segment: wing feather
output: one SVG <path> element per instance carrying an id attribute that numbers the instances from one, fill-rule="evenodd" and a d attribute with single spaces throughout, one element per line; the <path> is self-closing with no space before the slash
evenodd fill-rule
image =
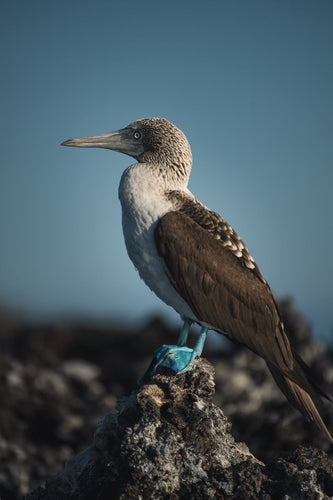
<path id="1" fill-rule="evenodd" d="M 222 218 L 218 219 L 219 229 L 207 223 L 207 214 L 201 212 L 207 210 L 201 204 L 201 211 L 195 205 L 194 216 L 192 211 L 192 217 L 181 211 L 170 212 L 161 218 L 155 229 L 155 241 L 158 252 L 164 260 L 169 278 L 175 289 L 189 305 L 199 321 L 209 325 L 213 329 L 246 346 L 265 360 L 275 380 L 290 402 L 308 418 L 316 423 L 319 428 L 323 430 L 333 444 L 333 439 L 321 418 L 311 398 L 319 395 L 327 397 L 313 379 L 309 369 L 298 355 L 292 350 L 275 302 L 268 285 L 242 242 L 245 252 L 239 251 L 241 241 L 235 233 L 230 231 L 238 245 L 238 249 L 225 243 L 229 240 L 223 235 Z"/>
<path id="2" fill-rule="evenodd" d="M 211 325 L 213 329 L 246 346 L 272 365 L 297 381 L 298 377 L 294 369 L 294 357 L 277 308 L 269 287 L 257 269 L 252 270 L 243 265 L 242 260 L 199 224 L 186 214 L 176 211 L 167 214 L 161 218 L 155 230 L 155 242 L 160 256 L 164 259 L 170 280 L 176 290 L 189 305 L 199 321 Z"/>

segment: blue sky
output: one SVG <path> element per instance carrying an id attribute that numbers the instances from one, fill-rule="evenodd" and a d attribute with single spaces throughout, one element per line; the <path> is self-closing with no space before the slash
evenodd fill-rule
<path id="1" fill-rule="evenodd" d="M 332 228 L 333 30 L 333 1 L 284 0 L 184 1 L 129 1 L 125 2 L 72 0 L 17 2 L 5 1 L 1 3 L 0 44 L 2 75 L 1 81 L 0 222 L 0 303 L 33 314 L 57 316 L 66 314 L 136 321 L 158 312 L 177 323 L 177 315 L 157 299 L 140 280 L 126 254 L 121 227 L 121 216 L 117 190 L 122 171 L 131 163 L 131 158 L 106 150 L 60 148 L 60 143 L 68 138 L 102 133 L 118 129 L 137 119 L 150 116 L 164 116 L 182 129 L 191 143 L 194 160 L 189 188 L 201 201 L 224 217 L 242 237 L 274 291 L 292 297 L 319 335 L 332 335 L 333 264 L 331 255 L 333 244 Z"/>

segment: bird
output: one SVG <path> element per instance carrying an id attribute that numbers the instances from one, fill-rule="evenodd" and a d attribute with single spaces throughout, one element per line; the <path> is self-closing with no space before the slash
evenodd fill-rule
<path id="1" fill-rule="evenodd" d="M 174 309 L 182 318 L 183 324 L 177 345 L 172 346 L 164 345 L 156 351 L 153 360 L 155 370 L 159 365 L 170 368 L 177 373 L 183 373 L 189 370 L 195 358 L 201 355 L 208 330 L 214 330 L 235 342 L 243 345 L 264 359 L 275 381 L 290 403 L 323 431 L 333 445 L 333 438 L 322 419 L 313 400 L 319 396 L 330 399 L 315 381 L 309 368 L 293 348 L 286 333 L 280 313 L 270 288 L 245 244 L 234 230 L 221 216 L 198 201 L 187 187 L 192 165 L 192 154 L 188 140 L 181 130 L 164 118 L 146 118 L 140 119 L 117 131 L 94 136 L 75 138 L 63 142 L 62 146 L 104 148 L 120 152 L 132 157 L 137 161 L 122 172 L 118 193 L 122 209 L 122 224 L 125 242 L 128 254 L 143 281 L 163 301 Z M 197 342 L 193 348 L 185 346 L 192 323 L 200 324 L 201 328 Z"/>

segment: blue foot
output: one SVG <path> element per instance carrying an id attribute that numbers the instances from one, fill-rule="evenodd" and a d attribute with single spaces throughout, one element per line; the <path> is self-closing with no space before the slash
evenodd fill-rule
<path id="1" fill-rule="evenodd" d="M 151 373 L 155 373 L 157 368 L 160 366 L 170 368 L 177 373 L 184 373 L 190 369 L 193 362 L 196 357 L 201 355 L 208 330 L 206 327 L 202 327 L 200 333 L 199 337 L 193 349 L 186 346 L 186 341 L 192 322 L 191 320 L 186 319 L 182 328 L 177 345 L 164 345 L 154 353 L 154 357 L 149 365 L 138 381 L 140 383 L 144 383 L 145 379 L 148 379 Z"/>
<path id="2" fill-rule="evenodd" d="M 155 354 L 156 363 L 153 369 L 154 373 L 159 366 L 170 368 L 177 373 L 184 373 L 189 369 L 197 355 L 194 349 L 189 348 L 185 346 L 167 345 L 163 345 Z"/>

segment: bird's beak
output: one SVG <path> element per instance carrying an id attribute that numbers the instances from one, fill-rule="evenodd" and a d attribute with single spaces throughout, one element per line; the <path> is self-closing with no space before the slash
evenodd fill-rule
<path id="1" fill-rule="evenodd" d="M 64 142 L 60 145 L 67 146 L 87 148 L 92 147 L 110 149 L 116 151 L 132 156 L 136 158 L 144 152 L 144 147 L 141 142 L 137 141 L 133 138 L 133 131 L 127 128 L 117 131 L 99 135 L 70 139 Z"/>

